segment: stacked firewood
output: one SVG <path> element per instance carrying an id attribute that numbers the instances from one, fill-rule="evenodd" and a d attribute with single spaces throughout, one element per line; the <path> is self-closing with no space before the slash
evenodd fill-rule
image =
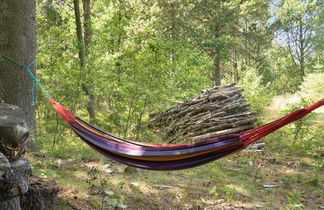
<path id="1" fill-rule="evenodd" d="M 151 114 L 151 118 L 150 127 L 159 133 L 166 142 L 171 143 L 194 142 L 214 137 L 230 134 L 235 134 L 245 131 L 254 127 L 253 123 L 257 120 L 254 116 L 256 112 L 254 111 L 249 111 L 249 104 L 242 95 L 243 89 L 232 84 L 231 85 L 221 86 L 217 86 L 209 89 L 203 90 L 201 94 L 189 100 L 170 108 L 164 112 Z"/>

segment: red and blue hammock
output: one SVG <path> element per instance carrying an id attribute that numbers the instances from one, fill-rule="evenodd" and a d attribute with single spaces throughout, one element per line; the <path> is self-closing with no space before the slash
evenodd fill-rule
<path id="1" fill-rule="evenodd" d="M 162 144 L 140 143 L 120 138 L 112 135 L 84 121 L 78 117 L 72 114 L 53 99 L 49 99 L 55 109 L 64 119 L 75 133 L 78 136 L 93 149 L 109 158 L 124 164 L 135 167 L 152 170 L 176 170 L 190 168 L 204 164 L 238 152 L 258 140 L 280 128 L 290 123 L 300 119 L 318 107 L 324 105 L 324 100 L 321 100 L 306 108 L 297 110 L 279 119 L 239 134 L 210 138 L 196 143 L 186 144 Z"/>
<path id="2" fill-rule="evenodd" d="M 124 164 L 139 168 L 154 170 L 176 170 L 189 168 L 201 165 L 224 157 L 238 152 L 258 140 L 282 127 L 290 123 L 300 119 L 320 106 L 324 105 L 324 99 L 321 100 L 306 108 L 297 110 L 279 119 L 239 134 L 216 137 L 210 138 L 196 143 L 186 144 L 162 144 L 140 143 L 120 138 L 112 135 L 84 121 L 78 117 L 72 114 L 54 100 L 46 91 L 29 68 L 35 62 L 25 66 L 5 55 L 0 54 L 0 56 L 24 68 L 33 81 L 33 88 L 35 83 L 39 86 L 42 91 L 52 104 L 55 109 L 64 119 L 75 133 L 79 137 L 92 148 L 107 157 Z"/>

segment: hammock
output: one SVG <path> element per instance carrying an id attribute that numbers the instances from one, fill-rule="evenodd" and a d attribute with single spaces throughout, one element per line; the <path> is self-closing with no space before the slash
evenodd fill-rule
<path id="1" fill-rule="evenodd" d="M 25 66 L 6 56 L 0 54 L 0 56 L 24 68 L 32 79 L 33 83 L 37 84 L 56 110 L 70 126 L 74 133 L 93 149 L 107 157 L 114 160 L 127 165 L 139 168 L 151 170 L 176 170 L 189 168 L 201 165 L 224 157 L 240 151 L 256 141 L 286 125 L 302 118 L 309 113 L 320 106 L 324 105 L 324 99 L 321 100 L 306 108 L 297 110 L 281 118 L 264 125 L 251 129 L 240 134 L 234 134 L 210 138 L 196 143 L 186 144 L 156 144 L 135 142 L 114 136 L 88 123 L 71 113 L 53 99 L 41 85 L 29 68 L 30 64 Z"/>
<path id="2" fill-rule="evenodd" d="M 53 99 L 49 99 L 54 108 L 64 119 L 70 126 L 70 127 L 85 143 L 98 152 L 109 158 L 124 164 L 139 168 L 154 170 L 176 170 L 189 168 L 201 165 L 237 152 L 245 148 L 249 145 L 280 128 L 290 123 L 300 119 L 318 107 L 324 105 L 324 100 L 321 100 L 306 108 L 297 110 L 279 119 L 239 134 L 210 138 L 196 143 L 186 144 L 162 144 L 140 143 L 120 138 L 106 132 L 86 122 L 68 111 Z"/>

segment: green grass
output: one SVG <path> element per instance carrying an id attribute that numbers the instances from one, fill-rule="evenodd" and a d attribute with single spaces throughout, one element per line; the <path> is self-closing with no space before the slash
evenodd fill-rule
<path id="1" fill-rule="evenodd" d="M 316 209 L 324 205 L 321 198 L 324 193 L 323 184 L 323 158 L 319 153 L 320 141 L 310 141 L 310 146 L 306 149 L 292 138 L 293 127 L 287 126 L 263 139 L 267 144 L 263 152 L 249 152 L 243 151 L 233 156 L 223 159 L 195 168 L 177 171 L 163 172 L 148 171 L 142 170 L 125 173 L 125 166 L 109 160 L 93 151 L 76 138 L 69 135 L 55 143 L 43 141 L 39 143 L 41 150 L 40 154 L 26 154 L 33 167 L 33 173 L 37 176 L 50 178 L 56 180 L 61 189 L 58 202 L 55 209 L 89 209 L 114 208 L 145 209 L 190 209 L 205 208 L 216 209 L 226 206 L 230 209 L 234 205 L 253 209 L 261 206 L 264 209 Z M 263 184 L 274 184 L 279 186 L 275 188 L 265 189 Z M 320 125 L 314 124 L 314 132 L 321 132 Z"/>
<path id="2" fill-rule="evenodd" d="M 120 208 L 126 206 L 134 209 L 147 207 L 149 209 L 163 208 L 185 208 L 189 206 L 193 207 L 197 205 L 205 207 L 218 205 L 222 203 L 240 205 L 251 207 L 262 206 L 268 209 L 295 209 L 301 208 L 310 209 L 319 207 L 320 197 L 323 193 L 323 172 L 320 166 L 315 164 L 319 161 L 308 155 L 299 156 L 293 153 L 287 153 L 279 151 L 275 152 L 271 149 L 278 146 L 273 145 L 261 153 L 242 152 L 235 156 L 192 169 L 169 172 L 155 172 L 142 170 L 134 175 L 128 175 L 124 173 L 124 166 L 114 163 L 95 155 L 87 155 L 90 159 L 85 158 L 80 155 L 71 155 L 66 159 L 59 159 L 56 155 L 44 157 L 37 155 L 28 155 L 28 159 L 32 162 L 34 175 L 55 179 L 59 185 L 63 187 L 63 191 L 70 191 L 75 193 L 80 197 L 77 201 L 67 196 L 61 196 L 58 205 L 58 209 L 69 209 L 70 204 L 81 207 L 87 202 L 87 208 L 94 209 L 101 208 L 101 205 Z M 108 192 L 114 192 L 106 194 L 90 192 L 89 173 L 93 167 L 96 168 L 96 178 L 91 182 L 97 190 L 102 188 Z M 278 184 L 279 188 L 265 189 L 262 184 Z M 110 163 L 111 174 L 105 172 L 103 167 L 105 163 Z M 271 157 L 279 160 L 275 165 L 268 162 Z M 79 154 L 85 153 L 86 149 L 82 148 Z M 252 161 L 253 166 L 248 162 Z"/>

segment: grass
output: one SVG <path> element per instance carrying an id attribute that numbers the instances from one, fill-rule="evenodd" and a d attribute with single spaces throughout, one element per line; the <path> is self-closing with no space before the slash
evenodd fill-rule
<path id="1" fill-rule="evenodd" d="M 270 141 L 270 145 L 262 152 L 243 152 L 228 158 L 217 161 L 192 169 L 167 172 L 160 172 L 140 170 L 133 174 L 124 174 L 125 166 L 110 161 L 92 153 L 88 148 L 81 146 L 74 152 L 66 156 L 62 156 L 52 152 L 39 154 L 28 154 L 27 157 L 33 166 L 33 171 L 35 175 L 56 180 L 61 189 L 59 196 L 60 199 L 55 209 L 92 209 L 109 208 L 145 209 L 222 208 L 240 207 L 250 209 L 261 207 L 265 209 L 315 209 L 322 205 L 321 197 L 324 193 L 323 188 L 323 167 L 319 164 L 323 159 L 305 154 L 301 155 L 290 150 L 282 148 L 283 151 L 278 150 L 279 146 Z M 279 187 L 268 189 L 264 188 L 262 184 L 272 184 L 279 185 Z M 275 162 L 269 161 L 274 158 L 279 161 Z M 79 154 L 87 154 L 85 157 Z M 95 168 L 93 177 L 91 174 Z"/>
<path id="2" fill-rule="evenodd" d="M 53 209 L 108 209 L 113 208 L 122 209 L 239 209 L 317 209 L 324 204 L 322 197 L 324 193 L 323 183 L 324 167 L 324 161 L 320 148 L 320 140 L 312 141 L 311 146 L 306 149 L 291 139 L 292 135 L 292 127 L 285 127 L 262 140 L 268 144 L 262 152 L 253 152 L 243 151 L 233 156 L 223 159 L 195 168 L 177 171 L 162 172 L 139 170 L 125 170 L 125 166 L 109 160 L 94 152 L 76 138 L 66 134 L 65 139 L 58 139 L 53 146 L 53 142 L 41 142 L 43 148 L 40 153 L 26 155 L 33 167 L 33 173 L 37 176 L 54 179 L 60 187 L 59 200 Z M 278 185 L 273 188 L 264 188 L 265 184 Z M 313 128 L 321 133 L 321 125 Z M 320 122 L 324 115 L 320 113 Z"/>

